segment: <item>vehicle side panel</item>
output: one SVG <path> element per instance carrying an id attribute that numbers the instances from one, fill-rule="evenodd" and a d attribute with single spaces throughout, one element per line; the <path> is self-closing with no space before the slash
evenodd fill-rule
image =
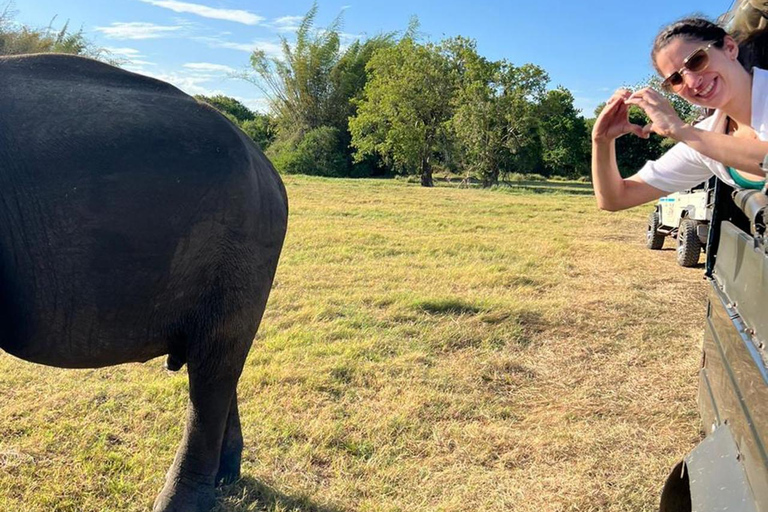
<path id="1" fill-rule="evenodd" d="M 762 341 L 755 336 L 753 328 L 762 333 L 768 332 L 768 319 L 763 312 L 768 304 L 768 285 L 765 281 L 768 270 L 768 259 L 763 251 L 755 249 L 754 240 L 728 221 L 721 224 L 720 242 L 710 290 L 703 350 L 704 354 L 700 380 L 699 400 L 704 430 L 708 434 L 727 423 L 738 450 L 738 460 L 742 464 L 755 500 L 756 510 L 768 512 L 768 460 L 764 437 L 768 429 L 768 375 Z"/>

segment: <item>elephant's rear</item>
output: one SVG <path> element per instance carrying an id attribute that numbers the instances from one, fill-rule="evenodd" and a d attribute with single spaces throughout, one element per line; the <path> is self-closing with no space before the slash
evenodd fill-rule
<path id="1" fill-rule="evenodd" d="M 245 328 L 239 324 L 250 322 L 255 333 L 273 277 L 286 229 L 288 203 L 280 179 L 262 153 L 224 117 L 167 84 L 84 59 L 61 56 L 34 56 L 0 60 L 0 347 L 25 359 L 60 366 L 97 366 L 142 360 L 175 350 L 185 352 L 189 338 L 210 331 Z"/>

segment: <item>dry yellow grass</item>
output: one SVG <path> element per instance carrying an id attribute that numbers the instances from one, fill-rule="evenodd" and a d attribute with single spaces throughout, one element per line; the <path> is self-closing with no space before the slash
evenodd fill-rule
<path id="1" fill-rule="evenodd" d="M 294 177 L 286 179 L 292 207 L 288 238 L 267 313 L 239 385 L 245 440 L 243 481 L 221 491 L 217 512 L 296 511 L 338 512 L 451 511 L 654 511 L 666 471 L 699 440 L 695 390 L 706 286 L 702 269 L 682 269 L 674 263 L 674 251 L 650 252 L 642 246 L 647 207 L 617 214 L 598 213 L 591 196 L 440 188 L 431 190 L 393 181 L 328 180 Z M 141 511 L 149 508 L 180 438 L 186 395 L 186 376 L 163 373 L 160 360 L 102 370 L 74 371 L 39 367 L 0 353 L 0 511 Z"/>

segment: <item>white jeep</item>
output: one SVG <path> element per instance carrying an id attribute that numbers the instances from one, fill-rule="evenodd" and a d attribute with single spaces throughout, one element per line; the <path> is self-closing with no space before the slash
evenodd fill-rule
<path id="1" fill-rule="evenodd" d="M 698 186 L 688 190 L 671 194 L 659 200 L 654 211 L 649 216 L 646 237 L 646 245 L 649 249 L 656 250 L 662 249 L 665 237 L 669 236 L 677 240 L 677 263 L 684 267 L 692 267 L 698 264 L 701 252 L 706 247 L 709 225 L 712 215 L 711 208 L 712 204 L 710 188 L 703 183 Z"/>

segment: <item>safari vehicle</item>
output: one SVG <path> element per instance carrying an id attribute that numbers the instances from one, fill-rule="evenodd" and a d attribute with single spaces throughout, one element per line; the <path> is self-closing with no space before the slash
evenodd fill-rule
<path id="1" fill-rule="evenodd" d="M 711 203 L 712 190 L 710 184 L 715 183 L 711 180 L 686 191 L 673 193 L 659 200 L 654 211 L 649 216 L 646 237 L 646 246 L 653 251 L 662 249 L 666 236 L 677 239 L 677 263 L 684 267 L 692 267 L 698 264 L 701 252 L 706 246 L 709 224 L 711 217 Z"/>
<path id="2" fill-rule="evenodd" d="M 673 469 L 662 491 L 660 512 L 708 512 L 721 511 L 758 512 L 768 511 L 768 351 L 765 346 L 768 341 L 768 204 L 767 189 L 734 191 L 718 180 L 713 191 L 713 206 L 707 243 L 706 271 L 709 287 L 699 383 L 698 401 L 705 439 Z M 742 40 L 745 35 L 756 34 L 768 25 L 768 4 L 763 0 L 737 0 L 730 11 L 720 20 L 731 34 Z M 768 54 L 768 32 L 746 46 L 747 51 Z"/>

